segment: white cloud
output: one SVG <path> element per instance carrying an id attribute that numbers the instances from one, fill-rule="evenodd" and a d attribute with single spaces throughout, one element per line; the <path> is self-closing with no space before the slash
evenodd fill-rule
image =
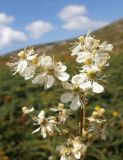
<path id="1" fill-rule="evenodd" d="M 64 29 L 74 30 L 76 30 L 74 29 L 79 30 L 77 29 L 82 30 L 91 29 L 89 28 L 95 29 L 99 28 L 108 24 L 110 22 L 98 21 L 92 20 L 87 17 L 83 16 L 79 16 L 81 17 L 76 17 L 76 18 L 70 21 L 66 22 L 63 26 Z"/>
<path id="2" fill-rule="evenodd" d="M 51 31 L 52 31 L 53 27 L 51 23 L 42 21 L 35 21 L 26 26 L 26 30 L 29 31 L 30 35 L 31 38 L 35 39 L 39 39 L 40 38 L 45 34 Z"/>
<path id="3" fill-rule="evenodd" d="M 13 16 L 9 16 L 4 13 L 0 13 L 0 26 L 8 25 L 9 24 L 15 20 L 15 19 Z"/>
<path id="4" fill-rule="evenodd" d="M 15 21 L 15 18 L 12 16 L 10 16 L 5 13 L 0 13 L 0 50 L 4 50 L 3 49 L 10 46 L 11 45 L 16 45 L 18 43 L 25 42 L 27 40 L 27 36 L 22 32 L 15 29 L 13 29 L 8 25 Z"/>
<path id="5" fill-rule="evenodd" d="M 5 26 L 4 27 L 0 27 L 0 49 L 2 49 L 13 44 L 16 44 L 17 43 L 26 41 L 27 39 L 26 35 L 22 32 L 17 30 L 15 30 L 9 27 Z"/>
<path id="6" fill-rule="evenodd" d="M 85 6 L 81 5 L 82 6 L 78 5 L 67 5 L 69 6 L 64 7 L 60 13 L 59 12 L 59 16 L 62 20 L 66 21 L 71 20 L 77 16 L 78 16 L 82 15 L 86 13 L 86 9 Z"/>
<path id="7" fill-rule="evenodd" d="M 84 31 L 90 29 L 90 28 L 95 29 L 99 28 L 108 24 L 110 23 L 106 21 L 102 21 L 96 20 L 91 19 L 86 15 L 87 11 L 86 7 L 82 5 L 69 5 L 65 7 L 64 7 L 59 14 L 60 19 L 64 21 L 64 23 L 62 27 L 62 28 L 70 30 L 80 30 Z"/>

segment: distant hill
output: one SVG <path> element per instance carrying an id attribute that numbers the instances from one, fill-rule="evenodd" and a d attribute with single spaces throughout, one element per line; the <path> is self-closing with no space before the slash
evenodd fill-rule
<path id="1" fill-rule="evenodd" d="M 121 19 L 107 26 L 97 30 L 98 31 L 93 32 L 92 34 L 96 36 L 97 39 L 101 39 L 103 41 L 105 40 L 112 44 L 113 44 L 114 48 L 113 53 L 118 54 L 123 50 L 123 19 Z M 45 44 L 38 44 L 33 46 L 36 50 L 36 51 L 41 53 L 42 52 L 46 52 L 47 54 L 54 55 L 58 58 L 59 56 L 59 58 L 64 55 L 65 55 L 66 59 L 69 56 L 70 52 L 69 48 L 72 46 L 69 44 L 76 41 L 76 38 L 74 38 L 72 39 L 66 40 L 58 42 L 49 43 Z M 10 55 L 16 54 L 16 53 L 21 49 L 17 50 L 7 54 L 6 56 L 0 57 L 0 66 L 4 66 L 5 62 L 9 60 Z"/>

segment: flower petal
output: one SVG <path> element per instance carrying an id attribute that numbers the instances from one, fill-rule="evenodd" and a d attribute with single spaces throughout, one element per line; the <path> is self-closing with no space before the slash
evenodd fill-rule
<path id="1" fill-rule="evenodd" d="M 25 80 L 29 80 L 29 79 L 33 78 L 33 77 L 35 73 L 36 67 L 35 66 L 31 66 L 27 67 L 22 73 L 19 74 L 25 78 Z"/>
<path id="2" fill-rule="evenodd" d="M 86 91 L 90 89 L 91 89 L 92 85 L 91 86 L 91 81 L 85 81 L 85 82 L 80 84 L 79 86 L 82 90 Z"/>
<path id="3" fill-rule="evenodd" d="M 80 63 L 84 62 L 88 59 L 92 58 L 92 54 L 89 52 L 80 52 L 79 51 L 78 56 L 76 60 L 79 64 Z"/>
<path id="4" fill-rule="evenodd" d="M 60 72 L 62 73 L 59 73 L 56 75 L 59 80 L 63 81 L 67 81 L 69 78 L 69 74 L 65 72 Z"/>
<path id="5" fill-rule="evenodd" d="M 96 82 L 93 82 L 92 87 L 92 91 L 95 93 L 100 93 L 104 91 L 104 87 Z"/>
<path id="6" fill-rule="evenodd" d="M 73 93 L 69 92 L 69 93 L 62 94 L 60 98 L 61 102 L 67 103 L 68 102 L 72 101 L 73 97 L 74 97 Z"/>
<path id="7" fill-rule="evenodd" d="M 67 160 L 69 159 L 65 156 L 61 156 L 60 160 Z"/>
<path id="8" fill-rule="evenodd" d="M 47 78 L 47 73 L 42 73 L 44 74 L 37 75 L 32 81 L 33 84 L 38 84 L 43 85 L 45 82 Z"/>
<path id="9" fill-rule="evenodd" d="M 72 49 L 72 54 L 71 55 L 73 56 L 78 54 L 81 49 L 81 44 L 76 45 L 78 46 L 74 46 L 76 47 Z"/>
<path id="10" fill-rule="evenodd" d="M 75 110 L 74 111 L 78 109 L 81 105 L 80 98 L 79 100 L 79 95 L 77 95 L 73 100 L 70 106 L 71 110 Z"/>
<path id="11" fill-rule="evenodd" d="M 42 138 L 46 138 L 46 132 L 45 127 L 42 127 L 41 130 L 41 135 L 44 137 Z"/>
<path id="12" fill-rule="evenodd" d="M 24 69 L 25 70 L 27 66 L 27 61 L 26 60 L 22 60 L 18 62 L 17 68 L 16 72 L 21 73 L 19 74 L 23 73 Z"/>
<path id="13" fill-rule="evenodd" d="M 31 133 L 36 133 L 37 132 L 42 128 L 40 127 L 38 128 Z"/>
<path id="14" fill-rule="evenodd" d="M 48 75 L 47 77 L 47 81 L 46 79 L 44 86 L 44 89 L 48 89 L 48 88 L 52 87 L 52 86 L 54 82 L 54 77 L 52 75 Z"/>
<path id="15" fill-rule="evenodd" d="M 81 152 L 78 152 L 74 154 L 74 155 L 76 159 L 80 159 L 81 157 Z"/>

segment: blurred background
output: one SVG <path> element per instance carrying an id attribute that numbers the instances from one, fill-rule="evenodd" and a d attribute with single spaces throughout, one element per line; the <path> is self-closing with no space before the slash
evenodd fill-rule
<path id="1" fill-rule="evenodd" d="M 88 30 L 92 30 L 93 31 L 92 35 L 95 35 L 97 39 L 105 40 L 114 46 L 113 52 L 111 54 L 110 66 L 106 72 L 108 82 L 105 86 L 105 93 L 97 96 L 91 97 L 88 110 L 92 111 L 96 105 L 106 108 L 108 122 L 106 128 L 106 140 L 96 141 L 88 150 L 86 160 L 123 160 L 123 18 L 123 0 L 105 0 L 101 1 L 97 0 L 89 1 L 91 0 L 64 0 L 60 1 L 56 0 L 25 0 L 11 0 L 13 1 L 5 0 L 0 0 L 0 160 L 55 160 L 59 159 L 55 150 L 57 140 L 62 142 L 62 138 L 58 140 L 58 137 L 54 137 L 43 140 L 40 134 L 32 135 L 33 128 L 32 126 L 32 122 L 27 116 L 23 116 L 21 109 L 22 105 L 34 106 L 36 110 L 40 111 L 41 109 L 45 109 L 48 115 L 50 106 L 57 106 L 61 93 L 63 92 L 61 88 L 56 88 L 56 87 L 44 92 L 42 88 L 36 85 L 32 85 L 30 81 L 23 80 L 19 75 L 13 76 L 11 71 L 6 65 L 7 61 L 11 61 L 11 56 L 15 57 L 19 50 L 25 47 L 33 46 L 36 51 L 40 53 L 45 51 L 49 55 L 54 55 L 59 60 L 65 61 L 65 63 L 68 67 L 69 72 L 71 72 L 75 69 L 74 59 L 70 57 L 70 53 L 69 49 L 72 45 L 69 43 L 76 41 L 77 36 L 85 35 Z"/>

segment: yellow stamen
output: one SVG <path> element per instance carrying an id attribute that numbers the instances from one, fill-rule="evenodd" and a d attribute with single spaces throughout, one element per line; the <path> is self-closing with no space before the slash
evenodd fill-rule
<path id="1" fill-rule="evenodd" d="M 85 65 L 89 65 L 93 63 L 91 62 L 93 62 L 91 58 L 89 60 L 88 58 L 85 62 L 84 61 Z"/>
<path id="2" fill-rule="evenodd" d="M 34 65 L 38 63 L 38 58 L 35 56 L 31 61 L 33 65 L 34 63 Z"/>

